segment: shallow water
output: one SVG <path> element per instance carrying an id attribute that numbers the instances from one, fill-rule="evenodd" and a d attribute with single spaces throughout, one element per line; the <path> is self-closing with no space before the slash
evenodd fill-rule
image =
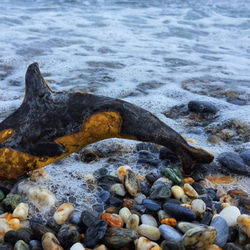
<path id="1" fill-rule="evenodd" d="M 214 122 L 219 124 L 230 119 L 235 119 L 250 124 L 249 108 L 250 98 L 250 35 L 250 2 L 241 0 L 227 1 L 194 1 L 173 0 L 165 1 L 147 1 L 143 0 L 131 1 L 106 0 L 86 1 L 41 1 L 1 0 L 0 5 L 0 49 L 0 116 L 1 120 L 14 111 L 22 101 L 24 93 L 24 77 L 27 66 L 32 62 L 39 61 L 42 73 L 53 90 L 79 90 L 123 99 L 147 109 L 153 112 L 185 137 L 194 139 L 196 143 L 216 155 L 225 151 L 234 151 L 242 145 L 229 143 L 212 144 L 207 140 L 208 136 L 202 129 L 200 134 L 187 127 L 184 119 L 171 119 L 164 115 L 173 106 L 182 104 L 187 105 L 190 100 L 207 100 L 219 109 L 218 116 Z M 230 92 L 236 93 L 239 98 L 246 103 L 242 107 L 225 101 Z M 69 165 L 77 164 L 71 156 Z M 56 163 L 53 168 L 59 167 Z"/>

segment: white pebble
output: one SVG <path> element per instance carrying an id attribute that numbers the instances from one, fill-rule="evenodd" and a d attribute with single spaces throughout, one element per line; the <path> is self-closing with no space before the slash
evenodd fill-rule
<path id="1" fill-rule="evenodd" d="M 73 213 L 74 209 L 73 205 L 69 203 L 63 203 L 65 204 L 60 205 L 57 210 L 56 210 L 54 215 L 54 219 L 58 225 L 62 225 L 69 217 L 72 213 Z"/>
<path id="2" fill-rule="evenodd" d="M 136 249 L 139 250 L 149 250 L 153 248 L 155 246 L 159 247 L 160 246 L 156 243 L 144 237 L 140 237 L 139 239 L 135 241 Z"/>
<path id="3" fill-rule="evenodd" d="M 29 208 L 27 204 L 23 203 L 19 203 L 16 208 L 15 208 L 13 212 L 13 216 L 14 218 L 18 218 L 20 221 L 21 219 L 21 221 L 26 219 L 28 215 L 28 210 Z"/>
<path id="4" fill-rule="evenodd" d="M 75 244 L 71 246 L 70 250 L 85 250 L 85 249 L 81 243 L 78 242 L 76 243 Z"/>
<path id="5" fill-rule="evenodd" d="M 139 220 L 140 220 L 139 216 L 135 214 L 131 214 L 131 215 L 128 219 L 126 224 L 126 228 L 129 229 L 137 231 L 139 224 Z"/>
<path id="6" fill-rule="evenodd" d="M 199 216 L 203 214 L 204 213 L 206 209 L 206 205 L 204 201 L 200 199 L 194 199 L 191 204 L 191 208 L 196 214 L 197 215 Z"/>
<path id="7" fill-rule="evenodd" d="M 28 194 L 30 202 L 34 205 L 40 210 L 45 211 L 43 212 L 49 211 L 55 206 L 56 202 L 56 198 L 54 194 L 49 191 L 46 187 L 42 187 L 36 186 L 30 188 Z"/>
<path id="8" fill-rule="evenodd" d="M 4 236 L 7 231 L 12 230 L 12 229 L 9 224 L 8 221 L 9 220 L 4 219 L 0 219 L 0 242 L 4 242 Z"/>
<path id="9" fill-rule="evenodd" d="M 228 226 L 235 226 L 237 223 L 237 219 L 241 214 L 240 210 L 235 206 L 230 206 L 225 208 L 218 214 L 225 219 L 228 224 Z"/>
<path id="10" fill-rule="evenodd" d="M 130 211 L 127 207 L 124 207 L 119 210 L 119 214 L 122 219 L 124 223 L 127 223 L 128 218 L 131 216 L 131 212 Z"/>
<path id="11" fill-rule="evenodd" d="M 237 219 L 237 222 L 239 227 L 248 237 L 249 239 L 250 237 L 250 215 L 244 214 L 240 215 Z"/>
<path id="12" fill-rule="evenodd" d="M 118 183 L 114 184 L 113 184 L 110 189 L 110 192 L 112 192 L 119 196 L 125 197 L 124 196 L 126 195 L 126 191 L 123 185 L 124 184 Z"/>
<path id="13" fill-rule="evenodd" d="M 161 235 L 159 229 L 156 227 L 151 226 L 149 225 L 141 224 L 138 229 L 138 233 L 141 235 L 146 237 L 151 240 L 156 241 L 160 238 Z"/>
<path id="14" fill-rule="evenodd" d="M 143 214 L 141 217 L 142 224 L 144 224 L 156 227 L 158 226 L 158 224 L 156 220 L 152 215 L 148 214 Z"/>
<path id="15" fill-rule="evenodd" d="M 180 200 L 183 195 L 184 195 L 184 191 L 183 188 L 177 185 L 175 185 L 171 187 L 172 196 L 176 199 Z"/>

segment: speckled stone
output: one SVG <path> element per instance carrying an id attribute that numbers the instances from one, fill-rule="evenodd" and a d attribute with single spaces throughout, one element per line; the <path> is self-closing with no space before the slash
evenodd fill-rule
<path id="1" fill-rule="evenodd" d="M 131 214 L 128 219 L 126 224 L 126 228 L 129 229 L 137 231 L 139 226 L 140 219 L 138 215 L 136 214 Z"/>
<path id="2" fill-rule="evenodd" d="M 134 172 L 129 169 L 128 168 L 125 172 L 124 179 L 124 184 L 125 188 L 129 194 L 133 197 L 137 196 L 141 190 L 140 187 L 140 185 Z"/>
<path id="3" fill-rule="evenodd" d="M 182 240 L 182 236 L 177 230 L 170 226 L 166 225 L 163 225 L 159 226 L 159 229 L 162 236 L 165 240 L 169 240 L 180 241 Z"/>
<path id="4" fill-rule="evenodd" d="M 203 250 L 207 248 L 208 246 L 213 244 L 217 236 L 217 233 L 215 228 L 210 226 L 199 226 L 189 230 L 184 234 L 182 242 L 184 246 L 188 249 Z"/>
<path id="5" fill-rule="evenodd" d="M 214 244 L 218 245 L 220 247 L 224 247 L 228 239 L 229 235 L 229 227 L 226 221 L 223 217 L 219 216 L 213 219 L 210 225 L 210 226 L 215 227 L 217 232 L 217 236 L 214 242 Z"/>
<path id="6" fill-rule="evenodd" d="M 13 212 L 16 207 L 17 207 L 19 203 L 23 202 L 23 200 L 21 196 L 16 194 L 11 194 L 7 196 L 2 202 L 3 206 L 5 210 L 5 211 L 12 212 Z"/>

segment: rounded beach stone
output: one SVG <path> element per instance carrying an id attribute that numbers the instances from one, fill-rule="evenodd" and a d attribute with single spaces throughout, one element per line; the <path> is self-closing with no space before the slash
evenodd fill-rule
<path id="1" fill-rule="evenodd" d="M 93 225 L 89 226 L 86 231 L 85 234 L 84 242 L 87 248 L 93 248 L 104 236 L 106 232 L 107 228 L 107 222 L 104 220 L 98 220 L 94 222 Z"/>
<path id="2" fill-rule="evenodd" d="M 156 227 L 158 226 L 158 224 L 156 220 L 152 215 L 148 214 L 143 214 L 141 217 L 142 224 L 150 225 Z"/>
<path id="3" fill-rule="evenodd" d="M 158 228 L 156 227 L 144 224 L 141 224 L 138 229 L 139 230 L 137 230 L 139 234 L 146 237 L 151 240 L 156 241 L 160 238 L 161 234 Z"/>
<path id="4" fill-rule="evenodd" d="M 100 219 L 102 219 L 106 221 L 108 225 L 108 226 L 121 228 L 123 225 L 123 221 L 121 217 L 117 214 L 103 213 L 100 217 Z"/>
<path id="5" fill-rule="evenodd" d="M 199 216 L 203 215 L 206 210 L 206 205 L 204 201 L 200 199 L 194 199 L 191 204 L 191 207 L 194 212 L 195 212 L 197 216 Z"/>
<path id="6" fill-rule="evenodd" d="M 172 227 L 167 225 L 160 225 L 159 228 L 159 230 L 162 236 L 165 240 L 169 240 L 180 241 L 182 240 L 182 235 L 176 230 Z"/>
<path id="7" fill-rule="evenodd" d="M 144 207 L 150 211 L 154 212 L 158 212 L 161 208 L 161 205 L 155 201 L 150 199 L 144 199 L 143 202 Z"/>
<path id="8" fill-rule="evenodd" d="M 194 211 L 188 208 L 181 206 L 177 204 L 169 203 L 165 203 L 163 206 L 164 211 L 169 214 L 173 217 L 178 221 L 188 221 L 190 222 L 195 220 L 196 219 L 196 215 Z"/>
<path id="9" fill-rule="evenodd" d="M 78 242 L 76 243 L 75 244 L 71 246 L 70 250 L 85 250 L 84 246 L 80 243 Z"/>
<path id="10" fill-rule="evenodd" d="M 25 203 L 19 203 L 15 209 L 14 209 L 13 213 L 13 217 L 17 218 L 22 221 L 23 220 L 25 220 L 27 218 L 28 214 L 28 210 L 29 208 L 27 204 Z"/>
<path id="11" fill-rule="evenodd" d="M 142 250 L 151 249 L 155 246 L 159 246 L 158 244 L 150 240 L 145 237 L 141 236 L 143 237 L 141 237 L 137 240 L 135 241 L 135 245 L 137 250 Z"/>
<path id="12" fill-rule="evenodd" d="M 2 240 L 6 243 L 10 243 L 11 245 L 15 245 L 15 244 L 18 240 L 17 234 L 16 231 L 12 230 L 10 230 L 6 232 L 4 236 L 4 240 Z M 1 229 L 0 232 L 2 231 Z"/>
<path id="13" fill-rule="evenodd" d="M 237 222 L 239 227 L 248 237 L 249 239 L 250 237 L 250 215 L 244 214 L 240 215 L 237 219 Z"/>
<path id="14" fill-rule="evenodd" d="M 61 225 L 66 222 L 66 221 L 72 213 L 73 213 L 74 209 L 73 205 L 69 203 L 64 203 L 59 206 L 55 212 L 53 217 L 57 224 L 60 225 Z"/>
<path id="15" fill-rule="evenodd" d="M 59 241 L 64 249 L 68 249 L 70 247 L 75 243 L 80 241 L 80 235 L 75 226 L 71 225 L 63 224 L 60 229 L 58 233 L 57 232 L 57 237 Z"/>
<path id="16" fill-rule="evenodd" d="M 23 200 L 21 196 L 16 194 L 10 194 L 4 199 L 3 199 L 2 203 L 3 207 L 6 212 L 13 212 L 16 207 L 17 207 L 19 203 L 23 202 Z"/>
<path id="17" fill-rule="evenodd" d="M 122 219 L 124 223 L 127 223 L 127 221 L 131 214 L 130 210 L 126 207 L 124 207 L 119 210 L 119 215 Z"/>
<path id="18" fill-rule="evenodd" d="M 29 250 L 29 245 L 22 240 L 19 240 L 15 243 L 14 250 Z"/>
<path id="19" fill-rule="evenodd" d="M 188 249 L 204 250 L 205 249 L 209 246 L 213 244 L 217 236 L 217 233 L 215 228 L 210 226 L 199 226 L 188 230 L 184 235 L 183 238 L 182 242 L 184 246 Z"/>
<path id="20" fill-rule="evenodd" d="M 241 214 L 240 210 L 235 206 L 230 206 L 225 208 L 218 214 L 225 219 L 229 227 L 230 226 L 235 226 L 237 223 L 237 219 Z"/>
<path id="21" fill-rule="evenodd" d="M 43 250 L 43 248 L 41 242 L 37 240 L 31 240 L 29 243 L 30 250 Z"/>
<path id="22" fill-rule="evenodd" d="M 17 236 L 19 240 L 23 240 L 24 242 L 28 243 L 32 240 L 34 239 L 34 234 L 32 229 L 23 227 L 24 228 L 19 228 L 21 229 L 17 230 L 16 234 L 17 232 Z"/>
<path id="23" fill-rule="evenodd" d="M 183 188 L 177 185 L 175 185 L 171 187 L 171 191 L 174 198 L 180 200 L 183 195 L 185 194 Z"/>
<path id="24" fill-rule="evenodd" d="M 85 210 L 84 209 L 81 215 L 81 220 L 84 225 L 84 226 L 88 227 L 94 224 L 94 223 L 98 218 L 98 213 L 93 211 Z"/>
<path id="25" fill-rule="evenodd" d="M 128 169 L 125 171 L 124 180 L 124 184 L 125 188 L 129 194 L 133 197 L 137 196 L 140 192 L 141 191 L 139 182 L 138 181 L 136 175 L 132 170 Z"/>
<path id="26" fill-rule="evenodd" d="M 189 230 L 194 228 L 198 226 L 200 226 L 200 224 L 193 223 L 189 222 L 179 222 L 177 225 L 177 229 L 183 233 L 185 233 Z"/>
<path id="27" fill-rule="evenodd" d="M 49 232 L 48 232 L 44 234 L 42 238 L 42 245 L 44 250 L 63 250 L 63 249 L 60 244 L 58 240 L 54 234 Z"/>
<path id="28" fill-rule="evenodd" d="M 197 199 L 199 195 L 198 194 L 194 188 L 189 183 L 185 183 L 183 187 L 184 193 L 189 197 L 195 199 Z"/>
<path id="29" fill-rule="evenodd" d="M 208 113 L 215 114 L 217 112 L 217 108 L 212 104 L 208 102 L 204 101 L 191 101 L 188 103 L 188 107 L 189 111 L 197 113 Z"/>
<path id="30" fill-rule="evenodd" d="M 131 215 L 128 219 L 126 224 L 126 228 L 129 229 L 137 231 L 138 227 L 139 227 L 139 223 L 140 219 L 138 215 L 136 214 L 131 214 Z"/>
<path id="31" fill-rule="evenodd" d="M 127 165 L 123 165 L 125 166 L 120 166 L 117 170 L 117 172 L 119 180 L 123 182 L 126 170 L 129 170 L 127 169 L 131 170 L 131 167 Z"/>
<path id="32" fill-rule="evenodd" d="M 150 195 L 150 198 L 153 199 L 168 199 L 171 195 L 171 191 L 169 183 L 160 183 L 162 184 L 158 184 L 152 191 Z"/>
<path id="33" fill-rule="evenodd" d="M 180 242 L 173 240 L 163 240 L 161 244 L 160 245 L 162 250 L 185 250 L 184 245 L 183 247 L 182 242 Z"/>
<path id="34" fill-rule="evenodd" d="M 177 220 L 174 218 L 166 218 L 162 220 L 161 219 L 161 224 L 170 225 L 168 226 L 175 227 L 177 224 Z"/>
<path id="35" fill-rule="evenodd" d="M 229 227 L 226 221 L 223 217 L 219 216 L 216 216 L 212 221 L 210 225 L 211 226 L 215 228 L 217 232 L 217 236 L 214 242 L 214 244 L 218 245 L 220 247 L 224 247 L 228 239 L 229 235 Z"/>
<path id="36" fill-rule="evenodd" d="M 114 193 L 119 196 L 123 196 L 122 197 L 126 195 L 126 191 L 123 185 L 124 184 L 118 183 L 114 184 L 113 184 L 110 189 L 110 192 L 113 193 Z"/>

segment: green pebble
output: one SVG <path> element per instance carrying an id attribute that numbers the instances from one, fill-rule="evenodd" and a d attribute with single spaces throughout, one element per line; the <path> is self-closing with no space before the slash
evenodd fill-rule
<path id="1" fill-rule="evenodd" d="M 168 167 L 161 167 L 160 170 L 161 174 L 162 174 L 166 177 L 173 181 L 174 184 L 178 185 L 182 184 L 183 180 L 183 178 L 180 170 L 176 168 Z"/>
<path id="2" fill-rule="evenodd" d="M 6 212 L 10 212 L 12 213 L 19 203 L 23 202 L 23 200 L 21 196 L 16 194 L 12 194 L 8 195 L 3 201 L 2 204 L 3 204 L 3 208 L 4 208 Z"/>

